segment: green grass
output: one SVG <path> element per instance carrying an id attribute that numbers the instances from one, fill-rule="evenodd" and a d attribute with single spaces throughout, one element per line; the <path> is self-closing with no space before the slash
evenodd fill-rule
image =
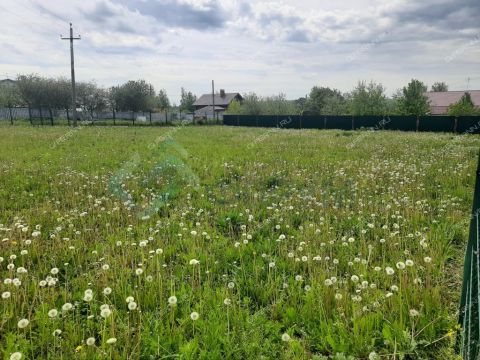
<path id="1" fill-rule="evenodd" d="M 479 137 L 422 133 L 283 130 L 217 127 L 85 127 L 75 131 L 65 127 L 0 126 L 0 257 L 0 293 L 12 296 L 0 300 L 0 351 L 7 360 L 16 351 L 31 359 L 452 359 L 461 281 L 461 269 L 471 207 Z M 132 295 L 138 307 L 129 311 L 126 298 Z M 102 318 L 100 306 L 107 304 L 112 315 Z M 20 330 L 18 320 L 29 319 L 29 324 Z M 55 319 L 47 316 L 50 309 L 59 310 Z M 71 310 L 61 311 L 65 302 L 74 305 Z M 88 288 L 94 296 L 91 302 L 84 294 Z M 191 320 L 191 312 L 199 313 L 199 320 Z M 177 304 L 169 305 L 170 296 L 176 296 Z M 118 339 L 115 344 L 107 344 L 109 337 Z M 386 274 L 388 266 L 395 270 L 393 275 Z M 96 345 L 85 344 L 92 336 Z M 102 293 L 109 286 L 111 294 Z"/>

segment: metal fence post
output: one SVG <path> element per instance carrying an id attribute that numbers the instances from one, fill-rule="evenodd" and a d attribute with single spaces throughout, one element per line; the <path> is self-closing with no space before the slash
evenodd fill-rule
<path id="1" fill-rule="evenodd" d="M 479 301 L 480 289 L 480 222 L 480 153 L 477 168 L 472 213 L 470 220 L 469 238 L 465 254 L 462 290 L 460 305 L 459 320 L 458 320 L 462 330 L 457 336 L 456 349 L 465 359 L 477 359 L 479 355 L 480 331 L 479 325 L 480 321 L 480 305 Z"/>
<path id="2" fill-rule="evenodd" d="M 12 108 L 13 107 L 9 106 L 10 122 L 12 126 L 13 124 L 13 119 Z"/>

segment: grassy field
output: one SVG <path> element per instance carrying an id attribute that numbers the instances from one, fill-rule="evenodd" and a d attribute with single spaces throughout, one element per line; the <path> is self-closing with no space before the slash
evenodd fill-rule
<path id="1" fill-rule="evenodd" d="M 60 127 L 0 126 L 0 315 L 0 352 L 8 359 L 50 359 L 452 359 L 461 282 L 461 269 L 469 222 L 480 137 L 422 133 L 317 131 L 213 127 L 141 128 L 86 127 L 76 130 Z"/>

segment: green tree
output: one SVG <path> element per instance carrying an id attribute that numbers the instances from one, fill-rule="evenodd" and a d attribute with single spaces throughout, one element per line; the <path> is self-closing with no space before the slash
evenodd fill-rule
<path id="1" fill-rule="evenodd" d="M 138 80 L 136 81 L 129 81 L 126 83 L 115 88 L 113 92 L 115 104 L 118 110 L 125 111 L 132 111 L 134 112 L 151 110 L 153 105 L 152 98 L 153 87 L 144 80 Z"/>
<path id="2" fill-rule="evenodd" d="M 398 107 L 400 114 L 409 115 L 414 115 L 419 116 L 428 114 L 430 111 L 430 105 L 428 97 L 426 96 L 427 86 L 419 80 L 412 79 L 408 85 L 402 89 L 402 93 L 398 100 Z"/>
<path id="3" fill-rule="evenodd" d="M 225 110 L 225 114 L 234 115 L 239 115 L 241 112 L 242 104 L 237 100 L 233 100 L 228 106 L 226 112 Z"/>
<path id="4" fill-rule="evenodd" d="M 181 90 L 180 111 L 190 112 L 194 112 L 195 108 L 194 104 L 197 98 L 196 97 L 192 92 L 188 91 L 186 91 L 182 86 Z"/>
<path id="5" fill-rule="evenodd" d="M 385 90 L 382 84 L 376 83 L 372 81 L 368 84 L 361 80 L 354 89 L 348 96 L 347 98 L 349 113 L 353 115 L 385 115 L 387 111 L 387 99 L 385 94 Z"/>
<path id="6" fill-rule="evenodd" d="M 448 85 L 444 82 L 436 82 L 432 85 L 431 90 L 431 91 L 436 92 L 444 92 L 448 91 Z"/>
<path id="7" fill-rule="evenodd" d="M 328 87 L 320 87 L 314 86 L 311 90 L 305 105 L 304 114 L 309 115 L 327 115 L 325 108 L 328 102 L 329 104 L 329 112 L 332 112 L 331 106 L 333 102 L 339 104 L 345 101 L 343 96 L 340 91 L 336 89 L 332 89 Z M 335 98 L 333 100 L 330 98 Z"/>
<path id="8" fill-rule="evenodd" d="M 447 111 L 448 115 L 455 116 L 467 116 L 480 115 L 480 108 L 476 107 L 471 98 L 471 94 L 469 92 L 465 92 L 459 101 L 454 104 L 450 105 Z"/>
<path id="9" fill-rule="evenodd" d="M 167 111 L 170 107 L 170 102 L 167 93 L 165 89 L 161 89 L 158 94 L 157 98 L 157 102 L 158 108 L 162 110 L 163 111 Z"/>
<path id="10" fill-rule="evenodd" d="M 6 83 L 4 84 L 0 84 L 0 107 L 6 107 L 11 108 L 17 106 L 21 104 L 21 99 L 18 88 L 16 84 L 12 84 Z"/>

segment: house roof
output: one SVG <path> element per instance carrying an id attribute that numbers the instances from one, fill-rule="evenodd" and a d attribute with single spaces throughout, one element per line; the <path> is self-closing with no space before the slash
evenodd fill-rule
<path id="1" fill-rule="evenodd" d="M 195 114 L 198 115 L 213 115 L 212 108 L 214 107 L 210 106 L 205 106 L 200 109 L 195 111 Z M 221 112 L 227 110 L 223 107 L 219 106 L 215 106 L 215 112 Z"/>
<path id="2" fill-rule="evenodd" d="M 471 96 L 472 101 L 476 106 L 480 106 L 480 90 L 467 90 L 463 91 L 457 91 L 435 92 L 427 92 L 426 94 L 430 101 L 431 111 L 432 115 L 438 114 L 442 114 L 446 112 L 449 106 L 459 101 L 465 92 L 469 92 Z"/>
<path id="3" fill-rule="evenodd" d="M 0 83 L 5 83 L 12 84 L 16 83 L 16 81 L 8 78 L 6 79 L 4 79 L 0 80 Z"/>
<path id="4" fill-rule="evenodd" d="M 238 93 L 225 93 L 225 96 L 223 97 L 219 94 L 215 94 L 214 101 L 215 99 L 215 105 L 224 106 L 228 106 L 237 96 L 241 98 L 241 95 Z M 203 94 L 202 96 L 195 101 L 194 106 L 207 106 L 212 105 L 212 94 Z"/>

